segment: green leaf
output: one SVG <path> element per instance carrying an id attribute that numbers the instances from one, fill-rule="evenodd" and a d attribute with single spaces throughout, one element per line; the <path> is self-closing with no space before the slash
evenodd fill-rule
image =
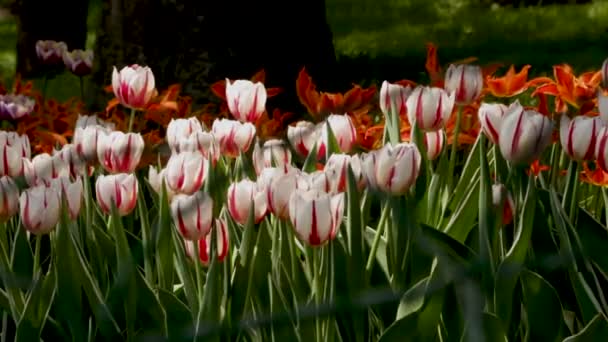
<path id="1" fill-rule="evenodd" d="M 554 288 L 544 279 L 538 274 L 528 270 L 524 270 L 521 274 L 521 282 L 523 293 L 523 305 L 526 311 L 527 315 L 528 338 L 532 341 L 556 341 L 561 335 L 563 327 L 563 321 L 562 306 L 558 295 Z"/>
<path id="2" fill-rule="evenodd" d="M 166 312 L 166 325 L 168 328 L 168 341 L 192 341 L 192 338 L 194 326 L 192 319 L 192 314 L 187 306 L 182 302 L 172 293 L 161 288 L 157 294 L 162 306 Z"/>
<path id="3" fill-rule="evenodd" d="M 602 313 L 598 313 L 587 325 L 586 327 L 577 334 L 571 336 L 563 340 L 563 342 L 582 342 L 601 341 L 608 336 L 608 323 Z"/>
<path id="4" fill-rule="evenodd" d="M 481 321 L 484 337 L 483 339 L 473 336 L 469 336 L 469 329 L 466 328 L 461 341 L 479 341 L 483 340 L 489 342 L 501 342 L 499 341 L 507 342 L 508 340 L 506 332 L 499 319 L 495 315 L 488 313 L 484 312 Z M 553 341 L 551 340 L 536 340 L 532 339 L 529 341 Z M 469 322 L 469 325 L 475 323 L 473 322 Z"/>
<path id="5" fill-rule="evenodd" d="M 379 342 L 391 342 L 414 341 L 420 341 L 420 332 L 418 324 L 419 316 L 418 312 L 413 314 L 397 320 L 390 325 L 384 332 L 380 337 Z"/>
<path id="6" fill-rule="evenodd" d="M 387 253 L 386 251 L 387 247 L 387 242 L 384 237 L 380 237 L 379 242 L 375 256 L 376 261 L 385 275 L 386 279 L 390 279 L 390 273 L 388 268 Z M 376 236 L 377 232 L 370 227 L 366 227 L 365 234 L 365 239 L 368 245 L 371 247 Z"/>
<path id="7" fill-rule="evenodd" d="M 484 146 L 485 139 L 483 134 L 481 134 L 479 151 L 480 163 L 480 191 L 478 207 L 479 207 L 479 221 L 478 230 L 479 258 L 482 270 L 482 281 L 484 289 L 486 293 L 491 293 L 494 277 L 494 266 L 493 262 L 491 236 L 495 229 L 493 207 L 493 199 L 489 169 L 486 153 Z"/>
<path id="8" fill-rule="evenodd" d="M 330 156 L 335 153 L 341 153 L 341 150 L 339 146 L 338 142 L 330 125 L 328 121 L 326 121 L 327 136 L 328 136 L 326 149 L 325 160 L 329 159 Z M 346 115 L 348 114 L 343 114 Z"/>
<path id="9" fill-rule="evenodd" d="M 15 341 L 36 341 L 40 340 L 40 335 L 48 316 L 56 291 L 56 275 L 53 271 L 46 276 L 40 276 L 35 278 L 33 285 L 25 304 L 24 310 L 17 324 L 17 328 L 16 332 Z"/>
<path id="10" fill-rule="evenodd" d="M 157 296 L 140 272 L 136 272 L 136 283 L 138 295 L 137 312 L 138 320 L 144 329 L 144 333 L 152 333 L 158 336 L 168 337 L 168 329 L 167 324 L 166 313 Z"/>
<path id="11" fill-rule="evenodd" d="M 460 173 L 460 178 L 451 196 L 448 207 L 452 211 L 456 211 L 456 207 L 460 205 L 464 202 L 464 198 L 469 194 L 472 184 L 476 182 L 479 177 L 479 160 L 478 154 L 481 147 L 481 138 L 482 134 L 479 135 L 469 154 L 462 170 Z"/>
<path id="12" fill-rule="evenodd" d="M 472 229 L 475 225 L 478 217 L 478 206 L 480 191 L 479 192 L 480 182 L 479 175 L 476 175 L 476 177 L 468 181 L 469 188 L 462 190 L 466 193 L 465 197 L 460 197 L 461 201 L 456 208 L 454 212 L 450 214 L 449 219 L 443 230 L 445 232 L 459 242 L 464 242 Z"/>
<path id="13" fill-rule="evenodd" d="M 167 191 L 163 179 L 159 200 L 158 218 L 152 227 L 150 240 L 154 243 L 154 250 L 149 252 L 155 254 L 155 259 L 156 269 L 158 273 L 158 284 L 160 288 L 171 291 L 174 281 L 173 277 L 174 273 L 173 260 L 173 249 L 171 244 L 166 242 L 172 238 L 172 229 L 173 231 Z"/>
<path id="14" fill-rule="evenodd" d="M 302 171 L 310 173 L 316 171 L 317 169 L 316 164 L 317 166 L 318 152 L 318 147 L 317 143 L 315 143 L 306 158 L 302 167 Z"/>
<path id="15" fill-rule="evenodd" d="M 423 307 L 424 301 L 424 296 L 428 285 L 429 277 L 426 277 L 418 282 L 405 292 L 401 299 L 396 316 L 396 320 L 400 319 L 413 314 L 419 311 Z"/>
<path id="16" fill-rule="evenodd" d="M 13 276 L 19 279 L 30 279 L 33 272 L 33 262 L 34 264 L 33 250 L 28 239 L 26 230 L 21 226 L 17 226 L 14 237 L 12 248 L 11 261 Z M 24 282 L 19 282 L 19 284 L 23 289 Z"/>

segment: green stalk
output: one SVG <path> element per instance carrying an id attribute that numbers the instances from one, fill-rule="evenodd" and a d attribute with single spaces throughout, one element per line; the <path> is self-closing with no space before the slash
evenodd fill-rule
<path id="1" fill-rule="evenodd" d="M 41 235 L 36 235 L 35 238 L 35 247 L 34 258 L 33 271 L 33 275 L 35 278 L 37 274 L 40 270 L 40 257 L 41 239 Z"/>
<path id="2" fill-rule="evenodd" d="M 315 322 L 316 336 L 316 342 L 324 342 L 322 331 L 323 329 L 323 323 L 319 315 L 320 307 L 323 299 L 322 296 L 322 286 L 321 275 L 322 271 L 320 251 L 317 247 L 312 250 L 313 260 L 313 288 L 315 300 L 317 315 Z"/>
<path id="3" fill-rule="evenodd" d="M 365 270 L 368 278 L 371 273 L 378 247 L 386 225 L 387 220 L 390 215 L 390 205 L 385 205 L 382 210 L 379 222 L 377 227 L 376 234 L 372 243 L 371 249 L 367 261 Z"/>
<path id="4" fill-rule="evenodd" d="M 198 241 L 193 241 L 194 248 L 194 252 L 193 261 L 194 262 L 197 291 L 197 295 L 199 306 L 199 312 L 202 311 L 203 290 L 202 271 L 202 266 L 199 258 L 200 254 L 199 245 Z"/>
<path id="5" fill-rule="evenodd" d="M 458 137 L 460 133 L 461 127 L 461 122 L 463 107 L 459 105 L 457 112 L 457 117 L 455 125 L 454 137 L 452 142 L 449 160 L 448 173 L 449 180 L 448 183 L 448 188 L 450 192 L 453 188 L 454 178 L 454 173 L 458 143 Z"/>
<path id="6" fill-rule="evenodd" d="M 129 117 L 128 128 L 128 132 L 131 132 L 135 114 L 137 109 L 131 108 L 130 116 Z"/>
<path id="7" fill-rule="evenodd" d="M 144 258 L 144 271 L 146 280 L 151 284 L 155 283 L 154 282 L 153 277 L 153 271 L 151 263 L 150 242 L 150 228 L 148 223 L 147 210 L 143 207 L 145 206 L 143 188 L 139 184 L 139 194 L 137 198 L 137 207 L 140 218 L 141 225 L 142 239 L 143 250 Z"/>

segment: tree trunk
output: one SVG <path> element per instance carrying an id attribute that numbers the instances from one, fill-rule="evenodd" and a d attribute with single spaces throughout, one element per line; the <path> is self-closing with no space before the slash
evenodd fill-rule
<path id="1" fill-rule="evenodd" d="M 268 86 L 286 88 L 286 94 L 272 100 L 293 109 L 297 103 L 295 92 L 295 80 L 300 69 L 305 66 L 322 87 L 332 87 L 331 81 L 335 80 L 336 63 L 331 34 L 326 20 L 324 0 L 306 0 L 295 4 L 276 0 L 236 1 L 156 0 L 103 0 L 103 20 L 97 41 L 95 80 L 99 85 L 111 83 L 112 66 L 122 67 L 127 64 L 140 63 L 151 67 L 155 75 L 157 87 L 162 89 L 173 83 L 180 83 L 184 92 L 194 97 L 195 103 L 202 104 L 214 100 L 209 88 L 211 84 L 226 77 L 233 78 L 249 78 L 262 67 L 266 70 Z"/>
<path id="2" fill-rule="evenodd" d="M 69 50 L 85 48 L 87 33 L 88 0 L 16 0 L 12 5 L 12 12 L 16 15 L 18 35 L 17 46 L 17 61 L 16 72 L 24 77 L 34 77 L 38 76 L 43 67 L 38 60 L 35 49 L 35 45 L 38 40 L 52 40 L 65 42 Z"/>

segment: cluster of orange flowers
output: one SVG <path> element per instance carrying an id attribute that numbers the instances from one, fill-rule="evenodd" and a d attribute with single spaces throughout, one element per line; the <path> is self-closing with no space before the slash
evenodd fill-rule
<path id="1" fill-rule="evenodd" d="M 512 65 L 501 78 L 493 75 L 502 65 L 494 64 L 483 67 L 484 89 L 477 101 L 462 108 L 461 130 L 457 138 L 460 147 L 474 143 L 480 130 L 477 112 L 482 99 L 514 97 L 528 91 L 535 104 L 534 109 L 546 115 L 565 112 L 569 107 L 577 110 L 580 115 L 598 116 L 594 110 L 597 106 L 597 93 L 601 80 L 600 72 L 589 72 L 576 76 L 569 65 L 553 66 L 553 77 L 540 77 L 528 80 L 529 65 L 524 66 L 518 73 Z M 296 88 L 298 97 L 314 121 L 321 121 L 331 113 L 345 113 L 351 116 L 357 129 L 359 147 L 366 149 L 372 149 L 381 146 L 384 127 L 383 116 L 379 113 L 376 87 L 363 88 L 357 84 L 345 93 L 328 93 L 317 90 L 314 82 L 304 68 L 297 77 Z M 171 119 L 195 116 L 209 126 L 216 117 L 228 117 L 225 93 L 225 81 L 219 81 L 212 85 L 211 90 L 222 101 L 218 104 L 211 103 L 196 111 L 192 111 L 192 98 L 180 94 L 180 85 L 172 85 L 156 97 L 134 121 L 134 130 L 142 133 L 147 147 L 141 164 L 156 161 L 158 148 L 163 142 L 165 128 Z M 25 82 L 17 78 L 12 93 L 30 96 L 36 100 L 35 115 L 28 116 L 19 121 L 14 129 L 29 136 L 34 153 L 49 152 L 54 148 L 67 143 L 79 114 L 84 112 L 84 104 L 75 98 L 59 104 L 55 99 L 44 99 L 38 90 L 34 89 L 31 82 Z M 296 115 L 275 109 L 270 114 L 266 112 L 256 124 L 260 137 L 265 138 L 284 136 L 287 127 Z M 425 65 L 431 86 L 443 88 L 444 70 L 438 60 L 436 45 L 427 44 L 427 59 Z M 129 113 L 113 98 L 102 113 L 96 113 L 100 118 L 115 123 L 118 129 L 126 129 Z M 608 184 L 608 173 L 585 164 L 582 180 L 596 184 Z M 448 144 L 453 142 L 457 116 L 452 115 L 447 124 L 446 131 Z M 409 140 L 411 126 L 406 117 L 401 117 L 401 132 L 403 140 Z M 263 70 L 252 77 L 253 82 L 265 82 L 265 74 Z M 532 173 L 547 170 L 546 166 L 536 163 L 531 168 Z M 268 98 L 279 94 L 282 90 L 278 88 L 267 88 Z M 415 82 L 408 80 L 394 82 L 403 85 L 416 86 Z M 456 63 L 468 63 L 476 60 L 469 58 Z M 0 94 L 8 93 L 6 88 L 0 86 Z M 554 103 L 549 103 L 547 95 L 554 97 Z M 111 85 L 106 89 L 111 93 Z"/>

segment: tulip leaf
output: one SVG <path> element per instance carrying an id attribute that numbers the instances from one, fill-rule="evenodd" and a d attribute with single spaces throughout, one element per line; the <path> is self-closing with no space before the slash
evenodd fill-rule
<path id="1" fill-rule="evenodd" d="M 19 288 L 18 279 L 12 271 L 12 267 L 9 261 L 7 247 L 4 243 L 0 243 L 0 277 L 3 287 L 6 292 L 7 297 L 10 309 L 9 311 L 13 318 L 20 317 L 24 306 L 24 300 L 21 292 Z"/>
<path id="2" fill-rule="evenodd" d="M 608 230 L 585 210 L 579 209 L 576 231 L 573 233 L 577 233 L 580 240 L 583 253 L 586 255 L 588 260 L 592 260 L 602 271 L 603 275 L 608 275 L 608 254 L 605 253 L 603 249 L 608 245 Z"/>
<path id="3" fill-rule="evenodd" d="M 166 325 L 168 329 L 168 340 L 173 341 L 192 341 L 194 335 L 193 330 L 192 314 L 188 307 L 172 293 L 163 289 L 159 289 L 158 296 L 162 307 L 166 313 Z"/>
<path id="4" fill-rule="evenodd" d="M 423 306 L 425 297 L 424 299 L 429 279 L 429 277 L 425 277 L 406 291 L 402 297 L 397 311 L 396 320 L 398 320 L 419 311 Z"/>
<path id="5" fill-rule="evenodd" d="M 379 340 L 379 342 L 390 342 L 413 341 L 417 341 L 421 340 L 420 332 L 418 324 L 420 313 L 414 313 L 411 315 L 409 315 L 395 321 L 384 331 Z"/>
<path id="6" fill-rule="evenodd" d="M 331 155 L 335 153 L 339 153 L 343 152 L 341 150 L 338 142 L 332 128 L 328 121 L 326 121 L 327 139 L 327 144 L 325 154 L 325 160 L 328 160 Z M 346 115 L 348 114 L 343 114 Z"/>
<path id="7" fill-rule="evenodd" d="M 12 271 L 12 276 L 18 279 L 26 279 L 30 278 L 33 272 L 34 257 L 33 248 L 30 244 L 27 231 L 19 225 L 16 230 L 13 238 L 11 259 Z M 17 284 L 23 289 L 25 284 L 22 280 Z"/>
<path id="8" fill-rule="evenodd" d="M 188 268 L 189 260 L 187 259 L 183 240 L 178 234 L 176 230 L 172 229 L 170 232 L 171 234 L 171 238 L 175 252 L 174 267 L 179 278 L 182 282 L 185 296 L 193 315 L 192 319 L 194 319 L 194 315 L 198 314 L 199 307 L 199 303 L 195 280 L 193 279 L 192 274 Z"/>
<path id="9" fill-rule="evenodd" d="M 138 296 L 137 311 L 138 320 L 142 325 L 144 335 L 145 334 L 153 333 L 154 335 L 161 336 L 166 338 L 168 334 L 167 332 L 168 328 L 166 324 L 166 313 L 159 299 L 140 272 L 135 272 L 136 278 Z"/>
<path id="10" fill-rule="evenodd" d="M 318 149 L 318 145 L 319 144 L 315 143 L 309 152 L 307 157 L 306 158 L 302 167 L 302 171 L 309 173 L 311 173 L 317 170 Z"/>
<path id="11" fill-rule="evenodd" d="M 386 251 L 387 247 L 387 242 L 384 237 L 380 237 L 378 242 L 378 246 L 375 255 L 376 261 L 385 275 L 386 279 L 390 279 L 390 273 L 388 268 L 387 259 L 387 255 Z M 376 236 L 378 234 L 377 231 L 369 227 L 366 227 L 365 234 L 365 238 L 371 249 Z"/>
<path id="12" fill-rule="evenodd" d="M 347 172 L 347 190 L 346 194 L 347 206 L 347 233 L 348 251 L 350 256 L 349 261 L 349 271 L 352 286 L 359 287 L 363 285 L 364 280 L 363 275 L 364 275 L 362 266 L 364 265 L 363 254 L 363 229 L 361 213 L 359 190 L 358 190 L 354 174 L 352 168 L 348 165 Z M 355 291 L 360 290 L 356 287 Z"/>
<path id="13" fill-rule="evenodd" d="M 556 341 L 561 335 L 563 328 L 563 323 L 562 306 L 558 295 L 554 288 L 544 279 L 538 274 L 528 270 L 524 270 L 521 274 L 521 282 L 523 293 L 523 301 L 529 328 L 527 335 L 532 341 Z"/>
<path id="14" fill-rule="evenodd" d="M 475 225 L 478 217 L 479 201 L 479 196 L 480 178 L 476 175 L 477 177 L 469 180 L 469 187 L 466 191 L 466 196 L 462 198 L 460 204 L 456 207 L 454 212 L 450 214 L 449 219 L 443 231 L 459 242 L 464 242 L 472 229 Z"/>
<path id="15" fill-rule="evenodd" d="M 45 276 L 40 275 L 36 276 L 33 282 L 33 286 L 28 295 L 22 315 L 17 323 L 15 341 L 36 341 L 40 340 L 42 330 L 47 320 L 51 306 L 53 302 L 57 287 L 55 272 L 51 272 Z"/>
<path id="16" fill-rule="evenodd" d="M 480 134 L 468 155 L 467 159 L 461 172 L 460 173 L 460 178 L 456 185 L 453 192 L 452 192 L 448 207 L 452 211 L 456 211 L 457 206 L 459 206 L 465 201 L 465 197 L 469 197 L 469 192 L 474 182 L 479 178 L 479 159 L 478 154 L 481 147 L 481 134 Z"/>
<path id="17" fill-rule="evenodd" d="M 579 342 L 596 341 L 600 341 L 604 339 L 608 334 L 608 323 L 604 315 L 599 312 L 580 332 L 567 338 L 562 341 L 565 342 Z"/>
<path id="18" fill-rule="evenodd" d="M 484 341 L 501 342 L 499 341 L 507 342 L 508 340 L 507 335 L 505 329 L 502 324 L 498 317 L 490 313 L 484 312 L 482 315 L 482 319 L 481 321 L 483 337 L 479 336 L 472 336 L 469 328 L 470 324 L 472 324 L 475 322 L 468 322 L 467 327 L 466 327 L 461 340 L 462 342 L 469 341 Z"/>
<path id="19" fill-rule="evenodd" d="M 494 216 L 492 210 L 493 203 L 491 183 L 487 158 L 484 146 L 485 139 L 481 134 L 479 151 L 480 163 L 480 180 L 479 211 L 478 238 L 479 258 L 482 268 L 482 280 L 484 289 L 486 293 L 491 293 L 493 285 L 494 269 L 492 251 L 491 236 L 495 226 L 493 220 Z"/>
<path id="20" fill-rule="evenodd" d="M 513 292 L 518 280 L 521 268 L 525 260 L 530 243 L 532 232 L 536 207 L 536 187 L 533 179 L 528 179 L 528 184 L 526 193 L 521 212 L 520 218 L 517 223 L 517 229 L 515 233 L 513 245 L 507 253 L 504 260 L 499 266 L 496 275 L 495 282 L 494 303 L 497 315 L 501 318 L 505 326 L 509 326 L 512 314 L 513 296 Z"/>
<path id="21" fill-rule="evenodd" d="M 173 249 L 170 243 L 166 242 L 172 239 L 172 224 L 167 191 L 164 179 L 162 181 L 159 202 L 158 214 L 156 224 L 152 226 L 150 240 L 154 243 L 153 252 L 155 257 L 156 271 L 158 272 L 159 286 L 164 289 L 171 290 L 174 282 L 173 253 Z"/>

